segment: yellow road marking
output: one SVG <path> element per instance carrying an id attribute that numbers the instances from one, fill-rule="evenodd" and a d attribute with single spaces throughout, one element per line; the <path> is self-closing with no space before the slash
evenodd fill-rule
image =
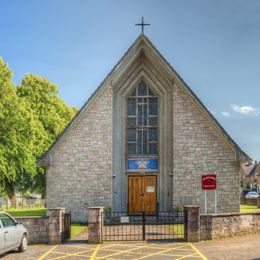
<path id="1" fill-rule="evenodd" d="M 96 259 L 95 258 L 97 253 L 99 248 L 100 248 L 100 244 L 98 244 L 95 249 L 92 255 L 91 256 L 90 260 Z"/>
<path id="2" fill-rule="evenodd" d="M 43 259 L 48 255 L 55 249 L 59 246 L 57 245 L 55 246 L 54 246 L 43 255 L 39 258 L 38 259 L 38 260 L 42 260 Z"/>
<path id="3" fill-rule="evenodd" d="M 107 251 L 116 252 L 120 252 L 120 250 L 118 249 L 110 249 L 105 247 L 105 248 L 102 247 L 98 250 L 101 251 Z M 160 255 L 168 256 L 172 256 L 179 257 L 183 256 L 183 254 L 162 254 Z M 132 252 L 128 252 L 128 254 L 146 255 L 148 253 Z M 190 251 L 188 252 L 192 251 L 193 253 L 193 250 L 191 249 L 185 249 L 179 248 L 181 249 L 177 249 L 175 250 L 186 251 Z M 168 248 L 152 247 L 148 247 L 150 250 L 150 248 L 153 249 L 170 249 Z M 138 247 L 135 248 L 138 249 Z M 173 248 L 172 250 L 174 250 Z"/>
<path id="4" fill-rule="evenodd" d="M 181 257 L 176 259 L 176 260 L 185 259 L 183 258 L 194 256 L 198 254 L 196 253 L 192 253 L 194 254 L 185 255 Z"/>
<path id="5" fill-rule="evenodd" d="M 195 251 L 201 256 L 203 260 L 207 260 L 207 257 L 200 252 L 193 244 L 189 243 L 189 244 L 194 250 Z"/>
<path id="6" fill-rule="evenodd" d="M 191 249 L 189 248 L 178 248 L 177 246 L 176 250 L 181 251 L 191 251 Z M 162 250 L 166 249 L 164 250 L 171 248 L 169 247 L 156 247 L 152 246 L 154 247 L 150 247 L 148 248 L 155 249 L 164 249 Z M 189 246 L 187 244 L 184 246 Z M 172 248 L 173 251 L 175 248 Z"/>
<path id="7" fill-rule="evenodd" d="M 63 256 L 53 258 L 50 260 L 58 259 L 67 258 L 65 257 L 74 256 L 81 256 L 81 254 L 89 252 L 97 249 L 97 245 L 95 249 L 93 246 L 93 248 L 82 251 L 73 253 L 69 253 L 59 252 L 55 251 L 51 253 L 63 254 Z M 75 247 L 84 248 L 86 249 L 86 247 L 72 246 L 72 245 L 69 247 Z M 107 246 L 104 247 L 104 248 L 113 246 L 111 245 Z M 96 251 L 94 251 L 92 255 L 92 256 L 89 256 L 92 257 L 94 253 Z M 93 258 L 91 258 L 89 258 L 91 259 Z"/>
<path id="8" fill-rule="evenodd" d="M 116 255 L 124 253 L 133 251 L 134 250 L 142 248 L 149 247 L 149 245 L 144 245 L 146 246 L 141 246 L 126 250 L 122 250 L 117 253 L 112 254 L 104 256 L 105 257 L 99 257 L 96 259 L 102 259 Z M 151 245 L 153 245 L 152 243 Z"/>
<path id="9" fill-rule="evenodd" d="M 88 243 L 87 246 L 82 246 L 72 245 L 66 244 L 66 247 L 76 248 L 87 249 L 88 247 L 86 247 L 90 245 Z M 92 248 L 93 249 L 96 247 L 94 246 Z M 89 249 L 90 249 L 90 248 L 89 248 Z"/>
<path id="10" fill-rule="evenodd" d="M 137 259 L 139 260 L 140 259 L 144 259 L 144 258 L 152 256 L 162 254 L 160 253 L 164 253 L 171 250 L 176 249 L 178 248 L 167 248 L 169 249 L 165 249 L 165 250 L 154 253 L 149 254 L 140 258 Z M 183 247 L 187 246 L 185 245 L 181 246 L 180 247 L 180 248 Z"/>
<path id="11" fill-rule="evenodd" d="M 94 249 L 91 249 L 87 250 L 74 253 L 63 253 L 67 255 L 65 255 L 53 258 L 51 258 L 51 260 L 58 259 L 67 258 L 65 257 L 74 256 L 78 256 L 84 253 L 86 253 L 91 251 Z M 55 252 L 54 252 L 52 253 L 57 253 Z"/>

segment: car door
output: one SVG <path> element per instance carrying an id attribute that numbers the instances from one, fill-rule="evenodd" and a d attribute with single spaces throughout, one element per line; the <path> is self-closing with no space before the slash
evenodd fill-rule
<path id="1" fill-rule="evenodd" d="M 12 248 L 18 246 L 21 238 L 20 237 L 15 220 L 13 219 L 8 215 L 4 213 L 1 213 L 0 216 L 0 221 L 2 222 L 4 239 L 5 241 L 6 248 Z"/>
<path id="2" fill-rule="evenodd" d="M 0 221 L 0 253 L 4 250 L 6 246 L 4 236 L 3 225 L 2 227 L 1 219 Z"/>

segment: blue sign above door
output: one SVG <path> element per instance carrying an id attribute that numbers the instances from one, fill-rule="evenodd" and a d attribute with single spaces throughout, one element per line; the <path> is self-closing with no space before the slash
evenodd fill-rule
<path id="1" fill-rule="evenodd" d="M 146 170 L 158 170 L 158 159 L 146 159 L 138 160 L 130 159 L 128 160 L 127 161 L 127 169 L 130 170 L 137 170 L 141 169 Z"/>

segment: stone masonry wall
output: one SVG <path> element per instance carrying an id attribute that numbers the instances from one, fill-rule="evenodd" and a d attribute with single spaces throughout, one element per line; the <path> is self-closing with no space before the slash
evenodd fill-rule
<path id="1" fill-rule="evenodd" d="M 239 168 L 235 160 L 235 153 L 220 134 L 212 127 L 207 119 L 203 115 L 190 98 L 176 84 L 173 93 L 173 185 L 173 207 L 185 205 L 199 205 L 202 213 L 204 213 L 204 194 L 201 190 L 201 174 L 212 173 L 217 172 L 217 212 L 239 212 Z M 214 213 L 214 191 L 208 191 L 207 213 Z"/>
<path id="2" fill-rule="evenodd" d="M 57 148 L 53 155 L 51 166 L 47 170 L 47 208 L 58 207 L 65 207 L 67 211 L 72 211 L 72 222 L 87 222 L 87 207 L 99 205 L 97 206 L 111 207 L 112 201 L 112 108 L 112 95 L 110 87 L 106 87 L 98 96 L 62 141 Z"/>
<path id="3" fill-rule="evenodd" d="M 21 221 L 26 228 L 27 228 L 29 236 L 29 242 L 30 244 L 35 243 L 48 243 L 48 224 L 49 218 L 47 217 L 16 217 L 17 220 Z"/>
<path id="4" fill-rule="evenodd" d="M 223 238 L 253 234 L 260 233 L 260 213 L 227 213 L 225 214 L 201 215 L 200 218 L 200 240 L 207 240 Z"/>

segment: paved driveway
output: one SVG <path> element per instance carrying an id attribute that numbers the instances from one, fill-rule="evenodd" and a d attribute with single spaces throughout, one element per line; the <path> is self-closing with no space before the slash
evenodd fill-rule
<path id="1" fill-rule="evenodd" d="M 152 259 L 156 260 L 160 259 L 164 260 L 173 259 L 193 259 L 226 260 L 250 260 L 248 259 L 260 260 L 260 235 L 252 236 L 203 242 L 195 243 L 170 243 L 148 242 L 137 242 L 107 243 L 99 245 L 92 245 L 84 243 L 69 243 L 55 246 L 51 245 L 35 245 L 29 246 L 28 251 L 21 253 L 14 251 L 1 257 L 5 260 L 27 260 L 36 259 L 40 260 L 61 259 L 69 259 L 73 260 L 88 259 L 121 259 L 125 260 L 130 259 Z"/>
<path id="2" fill-rule="evenodd" d="M 156 243 L 140 242 L 127 242 L 122 243 L 106 243 L 99 245 L 79 244 L 69 243 L 61 245 L 53 246 L 46 245 L 44 246 L 37 245 L 29 247 L 27 252 L 21 254 L 14 251 L 4 256 L 4 259 L 9 260 L 36 259 L 40 260 L 61 259 L 69 259 L 73 260 L 88 259 L 134 259 L 146 259 L 150 260 L 165 259 L 205 259 L 197 249 L 191 243 L 162 243 L 154 242 Z"/>

